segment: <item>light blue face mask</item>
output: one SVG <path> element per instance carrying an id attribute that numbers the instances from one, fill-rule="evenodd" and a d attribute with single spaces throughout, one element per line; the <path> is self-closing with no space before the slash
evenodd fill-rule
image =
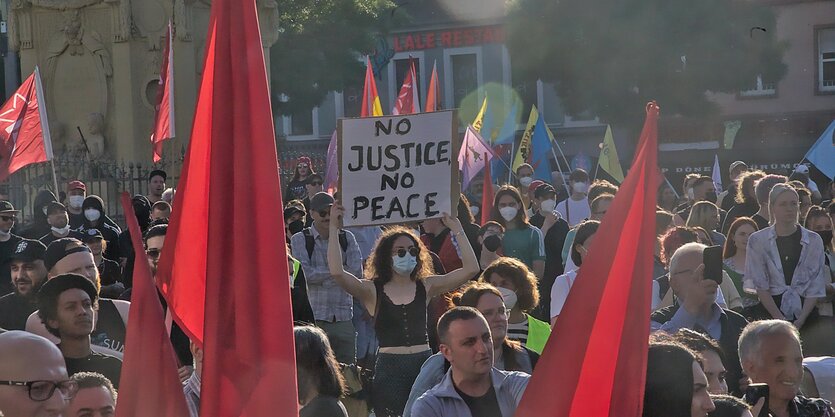
<path id="1" fill-rule="evenodd" d="M 397 274 L 403 275 L 410 276 L 417 264 L 417 260 L 416 257 L 410 254 L 405 254 L 405 256 L 401 257 L 397 255 L 392 256 L 393 262 L 393 268 Z"/>

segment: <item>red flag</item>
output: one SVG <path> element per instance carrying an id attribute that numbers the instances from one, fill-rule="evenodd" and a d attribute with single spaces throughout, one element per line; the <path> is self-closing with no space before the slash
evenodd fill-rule
<path id="1" fill-rule="evenodd" d="M 153 145 L 153 160 L 155 164 L 162 159 L 163 141 L 174 137 L 175 129 L 175 123 L 173 97 L 174 93 L 173 58 L 173 49 L 172 45 L 173 31 L 171 23 L 169 21 L 168 31 L 162 57 L 163 57 L 159 83 L 160 85 L 157 97 L 157 104 L 155 114 L 154 130 L 151 135 L 150 140 Z"/>
<path id="2" fill-rule="evenodd" d="M 437 71 L 436 64 L 434 62 L 432 73 L 430 78 L 429 85 L 427 90 L 427 94 L 425 110 L 427 112 L 432 112 L 437 111 L 441 109 L 440 98 L 440 88 Z"/>
<path id="3" fill-rule="evenodd" d="M 42 85 L 39 70 L 36 66 L 35 70 L 0 108 L 0 181 L 5 180 L 9 175 L 26 166 L 31 164 L 49 161 L 53 158 L 52 149 Z"/>
<path id="4" fill-rule="evenodd" d="M 188 410 L 178 374 L 177 360 L 164 323 L 164 315 L 145 254 L 141 240 L 142 235 L 128 193 L 122 192 L 121 199 L 136 259 L 133 272 L 132 309 L 131 318 L 128 322 L 126 343 L 120 381 L 120 393 L 116 413 L 117 417 L 177 417 L 188 416 Z"/>
<path id="5" fill-rule="evenodd" d="M 360 117 L 379 116 L 383 116 L 382 108 L 373 73 L 370 58 L 367 58 L 367 65 L 363 93 L 361 113 Z"/>
<path id="6" fill-rule="evenodd" d="M 395 106 L 392 112 L 393 115 L 420 113 L 419 97 L 418 92 L 416 71 L 414 63 L 414 59 L 410 57 L 409 62 L 409 70 L 405 77 Z"/>
<path id="7" fill-rule="evenodd" d="M 597 233 L 560 316 L 519 406 L 514 417 L 589 417 L 640 417 L 642 412 L 648 345 L 651 282 L 648 278 L 652 273 L 657 176 L 657 122 L 660 110 L 654 102 L 647 105 L 647 116 L 633 164 Z M 560 389 L 553 388 L 558 381 Z"/>
<path id="8" fill-rule="evenodd" d="M 490 221 L 490 217 L 494 200 L 494 192 L 492 184 L 491 163 L 486 163 L 485 165 L 483 186 L 482 191 L 482 197 L 480 213 L 481 217 L 481 226 Z M 485 153 L 484 159 L 488 160 L 488 154 Z"/>
<path id="9" fill-rule="evenodd" d="M 176 210 L 172 217 L 157 275 L 157 281 L 177 322 L 188 335 L 201 342 L 204 352 L 201 398 L 201 414 L 207 417 L 273 417 L 278 411 L 284 416 L 297 416 L 298 405 L 288 267 L 283 219 L 273 214 L 282 207 L 275 137 L 264 56 L 254 0 L 214 0 L 211 6 L 204 70 L 195 113 L 190 144 L 175 200 Z M 252 219 L 257 219 L 257 227 L 253 227 Z"/>

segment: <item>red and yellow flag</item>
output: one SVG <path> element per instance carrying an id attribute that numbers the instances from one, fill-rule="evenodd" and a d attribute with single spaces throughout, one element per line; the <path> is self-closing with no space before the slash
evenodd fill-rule
<path id="1" fill-rule="evenodd" d="M 363 91 L 363 95 L 361 113 L 360 117 L 371 117 L 382 116 L 383 114 L 380 98 L 377 89 L 370 60 L 367 56 L 367 64 L 366 73 Z"/>

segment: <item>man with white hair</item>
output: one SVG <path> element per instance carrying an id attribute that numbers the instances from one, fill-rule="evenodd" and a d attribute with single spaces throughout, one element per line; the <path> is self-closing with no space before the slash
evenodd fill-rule
<path id="1" fill-rule="evenodd" d="M 670 286 L 677 301 L 671 306 L 657 310 L 651 316 L 653 330 L 660 330 L 670 333 L 686 328 L 703 334 L 717 341 L 725 354 L 727 361 L 724 365 L 727 370 L 729 391 L 736 395 L 741 395 L 740 385 L 744 379 L 736 351 L 738 337 L 748 322 L 743 316 L 731 310 L 721 308 L 716 302 L 716 293 L 720 283 L 715 280 L 704 277 L 703 252 L 706 246 L 699 243 L 688 243 L 676 250 L 669 261 Z"/>
<path id="2" fill-rule="evenodd" d="M 799 389 L 803 375 L 803 357 L 799 332 L 791 323 L 781 320 L 763 320 L 747 325 L 739 339 L 738 352 L 744 370 L 754 383 L 766 383 L 769 387 L 769 399 L 768 406 L 770 414 L 775 417 L 831 417 L 833 413 L 830 403 L 822 399 L 805 397 L 799 394 Z"/>
<path id="3" fill-rule="evenodd" d="M 60 416 L 78 389 L 77 382 L 69 380 L 63 356 L 57 346 L 45 338 L 23 331 L 11 331 L 0 334 L 0 414 L 6 417 L 27 417 Z"/>

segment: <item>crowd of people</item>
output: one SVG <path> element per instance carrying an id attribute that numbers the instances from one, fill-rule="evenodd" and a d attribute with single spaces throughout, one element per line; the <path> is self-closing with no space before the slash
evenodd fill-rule
<path id="1" fill-rule="evenodd" d="M 534 179 L 531 165 L 519 166 L 514 182 L 498 187 L 491 205 L 481 208 L 479 190 L 461 195 L 454 212 L 419 222 L 382 226 L 342 227 L 343 208 L 336 193 L 326 191 L 309 158 L 302 157 L 282 194 L 295 341 L 300 416 L 512 417 L 559 320 L 572 320 L 562 312 L 597 233 L 619 191 L 617 186 L 578 169 L 547 182 Z M 730 165 L 731 186 L 718 191 L 710 177 L 689 174 L 678 191 L 667 181 L 658 186 L 653 274 L 645 278 L 652 287 L 651 324 L 643 416 L 731 416 L 822 417 L 834 414 L 829 401 L 835 399 L 835 296 L 834 182 L 818 187 L 803 164 L 790 173 L 764 173 L 737 161 Z M 167 173 L 153 170 L 148 179 L 149 195 L 131 199 L 142 232 L 146 259 L 135 259 L 129 236 L 105 212 L 102 198 L 88 194 L 83 181 L 71 181 L 60 197 L 44 190 L 35 198 L 31 223 L 18 226 L 19 213 L 7 196 L 0 203 L 0 371 L 0 412 L 6 417 L 113 415 L 117 398 L 135 262 L 147 262 L 154 273 L 165 241 L 173 191 L 166 188 Z M 190 414 L 198 417 L 203 351 L 172 322 L 170 333 Z M 559 390 L 560 375 L 552 375 L 555 390 Z"/>

